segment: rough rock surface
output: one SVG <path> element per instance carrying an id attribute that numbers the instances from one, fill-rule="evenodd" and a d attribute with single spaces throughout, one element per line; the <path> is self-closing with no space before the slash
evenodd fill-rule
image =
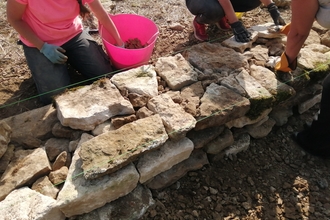
<path id="1" fill-rule="evenodd" d="M 307 111 L 300 110 L 301 114 L 281 106 L 284 111 L 272 112 L 272 116 L 281 127 L 273 127 L 267 138 L 251 139 L 248 150 L 241 153 L 223 158 L 209 157 L 210 163 L 205 160 L 199 162 L 187 163 L 184 167 L 196 165 L 196 171 L 191 171 L 186 175 L 177 167 L 173 167 L 177 172 L 171 174 L 180 176 L 180 180 L 173 183 L 168 183 L 166 188 L 152 191 L 155 206 L 149 209 L 142 219 L 329 219 L 329 212 L 330 194 L 328 188 L 329 177 L 328 172 L 330 164 L 326 161 L 306 155 L 291 139 L 291 135 L 296 131 L 302 129 L 304 121 L 310 122 L 318 109 L 317 104 Z M 142 14 L 156 21 L 160 28 L 160 35 L 151 61 L 155 61 L 157 57 L 166 56 L 184 49 L 198 42 L 193 38 L 191 25 L 192 17 L 186 9 L 183 1 L 178 2 L 169 0 L 151 4 L 148 0 L 136 1 L 126 0 L 106 3 L 106 9 L 115 13 L 135 13 Z M 3 73 L 1 77 L 0 103 L 5 105 L 37 94 L 22 54 L 21 48 L 14 46 L 15 39 L 6 41 L 12 34 L 12 29 L 2 22 L 5 31 L 0 33 L 3 38 L 2 44 L 3 59 L 0 67 Z M 111 215 L 113 220 L 121 210 L 127 210 L 127 205 L 133 199 L 129 199 L 120 204 L 124 200 L 118 200 L 119 206 L 115 208 L 113 212 L 103 212 L 99 209 L 89 215 L 76 216 L 71 219 L 106 219 Z M 0 109 L 2 118 L 32 109 L 40 105 L 36 99 L 32 99 Z M 260 23 L 270 22 L 271 18 L 265 9 L 258 9 L 247 13 L 242 18 L 247 27 Z M 25 127 L 22 122 L 13 130 L 20 129 L 24 135 L 37 130 L 42 138 L 49 134 L 48 126 L 42 128 L 38 122 L 29 127 Z M 209 27 L 208 32 L 214 41 L 221 41 L 229 35 L 221 32 L 214 27 Z M 329 47 L 329 32 L 314 24 L 313 29 L 321 34 L 321 42 Z M 18 135 L 16 140 L 24 146 L 35 146 L 39 143 L 31 137 L 27 139 L 22 136 Z M 280 10 L 287 22 L 291 15 L 289 10 L 282 8 Z M 11 144 L 2 159 L 14 149 Z M 48 115 L 36 114 L 34 118 L 43 117 L 42 121 Z M 149 196 L 145 203 L 147 207 L 151 205 Z M 283 7 L 288 5 L 286 1 L 279 1 Z M 315 94 L 319 94 L 320 90 L 315 88 Z M 316 41 L 308 39 L 307 43 Z M 134 217 L 142 217 L 140 213 Z M 131 215 L 125 219 L 133 219 Z M 203 159 L 198 154 L 196 158 Z M 146 208 L 142 206 L 138 210 Z M 105 206 L 103 210 L 109 208 Z M 1 204 L 0 209 L 4 208 Z"/>

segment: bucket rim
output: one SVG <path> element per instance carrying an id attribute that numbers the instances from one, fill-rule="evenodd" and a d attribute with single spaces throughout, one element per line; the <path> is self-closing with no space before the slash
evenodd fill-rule
<path id="1" fill-rule="evenodd" d="M 151 41 L 151 39 L 155 38 L 152 42 L 156 40 L 159 34 L 159 29 L 155 22 L 149 18 L 142 15 L 129 13 L 111 14 L 110 13 L 108 14 L 110 18 L 113 17 L 127 16 L 131 16 L 140 17 L 148 20 L 154 24 L 156 28 L 157 32 L 152 36 L 150 38 L 147 42 Z M 117 47 L 116 45 L 113 44 L 106 40 L 102 37 L 102 32 L 104 27 L 99 22 L 99 31 L 102 42 L 103 41 L 115 47 Z M 132 49 L 118 47 L 119 48 L 125 50 L 143 50 L 152 46 L 152 43 L 149 43 L 148 45 L 142 48 Z"/>
<path id="2" fill-rule="evenodd" d="M 101 36 L 102 41 L 103 41 L 109 44 L 110 45 L 115 47 L 119 49 L 126 50 L 146 50 L 144 49 L 148 48 L 152 46 L 152 44 L 148 44 L 147 46 L 140 48 L 130 49 L 123 47 L 118 47 L 115 45 L 106 40 L 102 37 Z M 102 33 L 102 31 L 103 27 L 100 28 L 100 33 Z M 157 32 L 157 36 L 159 33 L 160 32 Z"/>
<path id="3" fill-rule="evenodd" d="M 142 15 L 131 13 L 126 13 L 112 14 L 109 13 L 108 15 L 111 17 L 127 16 L 135 16 L 144 18 L 149 20 L 153 22 L 154 24 L 154 21 L 147 17 Z"/>

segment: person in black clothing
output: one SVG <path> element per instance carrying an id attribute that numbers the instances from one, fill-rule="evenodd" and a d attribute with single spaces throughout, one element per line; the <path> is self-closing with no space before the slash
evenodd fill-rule
<path id="1" fill-rule="evenodd" d="M 267 8 L 273 20 L 275 25 L 285 25 L 285 21 L 281 16 L 275 3 L 270 0 L 251 0 L 247 1 L 235 0 L 186 0 L 186 5 L 188 9 L 195 17 L 193 21 L 194 34 L 196 38 L 201 41 L 205 41 L 209 38 L 206 33 L 206 24 L 216 24 L 220 29 L 224 30 L 228 30 L 232 29 L 233 33 L 237 42 L 246 42 L 250 41 L 251 33 L 247 31 L 242 22 L 237 19 L 235 12 L 246 12 L 255 9 L 263 3 Z"/>
<path id="2" fill-rule="evenodd" d="M 309 34 L 315 20 L 322 26 L 328 29 L 330 28 L 330 0 L 292 0 L 291 5 L 292 14 L 291 23 L 285 26 L 281 30 L 281 32 L 287 35 L 287 42 L 285 50 L 281 55 L 281 59 L 275 66 L 277 73 L 284 72 L 290 72 L 296 69 L 297 65 L 297 58 L 299 53 Z M 311 125 L 305 127 L 303 131 L 296 133 L 294 139 L 299 145 L 303 149 L 310 154 L 321 157 L 330 157 L 330 76 L 328 75 L 323 81 L 323 85 L 322 96 L 320 106 L 320 111 L 316 120 L 313 121 Z"/>

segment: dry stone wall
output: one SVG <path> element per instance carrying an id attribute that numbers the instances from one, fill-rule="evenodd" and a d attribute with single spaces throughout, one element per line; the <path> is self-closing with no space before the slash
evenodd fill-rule
<path id="1" fill-rule="evenodd" d="M 55 98 L 54 106 L 50 105 L 8 118 L 0 121 L 0 208 L 3 219 L 22 219 L 29 213 L 32 219 L 103 219 L 102 216 L 111 216 L 115 219 L 139 219 L 154 202 L 150 190 L 163 188 L 169 186 L 192 170 L 201 169 L 204 165 L 223 157 L 231 157 L 249 148 L 251 138 L 261 138 L 267 136 L 274 126 L 283 126 L 296 108 L 302 113 L 320 101 L 322 87 L 319 82 L 329 73 L 330 46 L 320 42 L 323 36 L 330 32 L 315 32 L 321 28 L 315 25 L 298 59 L 298 68 L 290 74 L 275 73 L 273 67 L 283 50 L 286 40 L 285 36 L 270 31 L 270 24 L 251 27 L 253 41 L 241 44 L 230 38 L 221 43 L 201 43 L 173 56 L 160 58 L 156 63 L 122 71 L 110 78 L 103 78 L 90 85 L 68 91 Z"/>

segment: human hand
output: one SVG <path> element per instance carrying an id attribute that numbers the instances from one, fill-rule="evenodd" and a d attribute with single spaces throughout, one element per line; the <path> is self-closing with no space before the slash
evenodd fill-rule
<path id="1" fill-rule="evenodd" d="M 271 3 L 266 7 L 268 8 L 268 12 L 269 12 L 273 20 L 275 25 L 284 25 L 286 24 L 284 20 L 281 16 L 277 6 L 276 7 L 275 3 Z"/>
<path id="2" fill-rule="evenodd" d="M 251 34 L 244 26 L 241 21 L 238 21 L 231 24 L 230 25 L 233 31 L 235 38 L 236 41 L 239 42 L 247 42 L 251 40 Z"/>
<path id="3" fill-rule="evenodd" d="M 120 44 L 118 45 L 116 46 L 120 48 L 125 48 L 125 43 L 123 42 L 121 46 Z"/>
<path id="4" fill-rule="evenodd" d="M 46 56 L 52 63 L 57 64 L 62 64 L 66 62 L 68 58 L 67 56 L 63 54 L 65 51 L 64 49 L 58 46 L 46 43 L 44 43 L 44 44 L 40 50 L 40 52 Z"/>
<path id="5" fill-rule="evenodd" d="M 295 58 L 290 64 L 287 56 L 284 51 L 281 56 L 281 60 L 280 61 L 276 63 L 275 68 L 275 70 L 283 72 L 289 72 L 296 69 L 297 65 L 297 58 Z"/>

